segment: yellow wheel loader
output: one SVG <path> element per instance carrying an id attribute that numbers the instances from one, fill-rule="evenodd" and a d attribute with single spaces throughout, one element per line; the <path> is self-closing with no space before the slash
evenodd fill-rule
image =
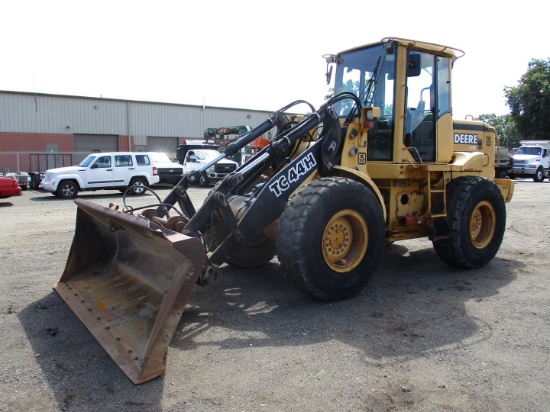
<path id="1" fill-rule="evenodd" d="M 77 198 L 76 232 L 64 272 L 55 289 L 134 384 L 158 377 L 164 371 L 167 348 L 195 284 L 205 285 L 216 278 L 218 267 L 225 263 L 244 267 L 264 264 L 277 255 L 282 269 L 299 289 L 316 298 L 327 300 L 347 298 L 360 292 L 368 283 L 381 258 L 385 245 L 396 241 L 424 237 L 430 239 L 440 259 L 455 267 L 469 269 L 483 266 L 496 256 L 503 239 L 506 220 L 505 202 L 511 201 L 514 185 L 509 179 L 494 179 L 496 130 L 485 122 L 452 120 L 451 71 L 454 61 L 465 53 L 452 47 L 398 38 L 385 38 L 381 41 L 327 56 L 327 81 L 335 92 L 318 110 L 305 101 L 295 101 L 275 113 L 272 117 L 228 145 L 224 152 L 203 168 L 186 174 L 165 199 L 147 208 L 105 208 Z M 256 155 L 216 185 L 196 210 L 187 193 L 190 184 L 197 182 L 213 164 L 232 155 L 272 128 L 276 137 Z M 291 108 L 304 103 L 311 115 L 288 115 Z"/>

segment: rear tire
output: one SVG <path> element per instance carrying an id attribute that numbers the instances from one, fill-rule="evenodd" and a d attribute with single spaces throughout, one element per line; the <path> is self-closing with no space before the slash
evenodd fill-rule
<path id="1" fill-rule="evenodd" d="M 144 178 L 139 177 L 132 179 L 132 180 L 129 186 L 130 189 L 130 187 L 133 189 L 128 191 L 128 193 L 133 195 L 140 196 L 145 194 L 146 190 L 147 183 Z"/>
<path id="2" fill-rule="evenodd" d="M 450 237 L 432 242 L 434 248 L 441 260 L 454 267 L 465 269 L 469 269 L 481 267 L 493 259 L 499 249 L 503 239 L 506 221 L 506 211 L 504 199 L 498 187 L 493 181 L 480 177 L 458 177 L 447 186 L 447 220 Z"/>
<path id="3" fill-rule="evenodd" d="M 346 298 L 359 293 L 368 283 L 383 253 L 385 241 L 385 225 L 381 206 L 375 195 L 364 185 L 350 179 L 331 177 L 315 180 L 303 188 L 288 202 L 281 216 L 277 238 L 278 259 L 284 272 L 288 275 L 299 289 L 314 297 L 327 300 Z"/>
<path id="4" fill-rule="evenodd" d="M 71 199 L 76 198 L 76 197 L 78 193 L 78 185 L 74 182 L 69 180 L 65 180 L 60 182 L 56 191 L 57 196 L 64 199 Z"/>
<path id="5" fill-rule="evenodd" d="M 199 182 L 200 186 L 205 187 L 209 186 L 210 184 L 208 177 L 200 175 Z"/>

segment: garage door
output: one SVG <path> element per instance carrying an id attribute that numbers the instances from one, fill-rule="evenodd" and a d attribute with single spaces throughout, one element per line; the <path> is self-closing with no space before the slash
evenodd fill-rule
<path id="1" fill-rule="evenodd" d="M 178 142 L 178 137 L 153 137 L 149 136 L 151 137 L 147 137 L 147 150 L 151 152 L 163 152 L 167 154 L 171 158 L 176 158 Z"/>
<path id="2" fill-rule="evenodd" d="M 77 152 L 75 162 L 78 163 L 82 160 L 89 154 L 93 152 L 114 152 L 118 151 L 118 135 L 103 135 L 81 134 L 75 134 L 74 139 L 74 151 Z"/>
<path id="3" fill-rule="evenodd" d="M 118 135 L 99 135 L 83 134 L 79 134 L 74 136 L 74 147 L 76 152 L 84 152 L 91 153 L 95 151 L 106 152 L 111 152 L 118 151 Z"/>

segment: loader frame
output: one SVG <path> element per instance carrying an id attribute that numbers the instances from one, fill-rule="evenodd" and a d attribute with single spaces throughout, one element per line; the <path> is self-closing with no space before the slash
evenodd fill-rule
<path id="1" fill-rule="evenodd" d="M 495 129 L 480 121 L 453 121 L 450 96 L 451 69 L 460 49 L 390 37 L 373 44 L 326 56 L 328 82 L 336 64 L 335 94 L 317 110 L 302 99 L 288 104 L 260 125 L 230 143 L 217 158 L 201 168 L 185 174 L 164 200 L 135 216 L 136 208 L 106 209 L 78 199 L 77 228 L 64 273 L 55 288 L 81 320 L 134 383 L 142 383 L 163 373 L 168 344 L 195 283 L 204 285 L 216 279 L 219 265 L 254 266 L 271 261 L 276 252 L 283 271 L 298 288 L 314 298 L 329 300 L 351 297 L 365 288 L 383 255 L 384 243 L 428 236 L 438 256 L 452 266 L 465 269 L 479 268 L 494 258 L 501 244 L 506 224 L 505 202 L 511 201 L 514 185 L 509 179 L 494 179 Z M 191 185 L 198 183 L 212 165 L 235 154 L 274 127 L 276 136 L 257 154 L 218 183 L 207 196 L 202 206 L 196 209 L 187 193 Z M 311 115 L 287 114 L 297 104 L 308 104 Z M 428 106 L 410 101 L 407 96 L 428 97 Z"/>

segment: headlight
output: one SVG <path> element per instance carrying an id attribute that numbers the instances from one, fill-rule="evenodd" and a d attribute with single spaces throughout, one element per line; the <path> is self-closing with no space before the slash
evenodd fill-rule
<path id="1" fill-rule="evenodd" d="M 211 167 L 207 169 L 207 172 L 212 173 L 216 172 L 215 171 L 215 166 L 211 166 Z"/>

